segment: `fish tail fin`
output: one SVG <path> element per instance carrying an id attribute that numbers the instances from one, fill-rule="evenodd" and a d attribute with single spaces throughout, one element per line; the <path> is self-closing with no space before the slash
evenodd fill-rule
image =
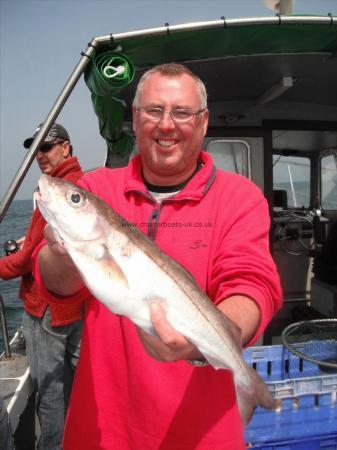
<path id="1" fill-rule="evenodd" d="M 245 425 L 249 423 L 252 417 L 256 407 L 258 405 L 266 409 L 276 409 L 279 405 L 279 401 L 273 398 L 273 397 L 267 386 L 255 370 L 247 365 L 246 368 L 251 381 L 250 385 L 250 389 L 238 382 L 234 379 L 236 389 L 238 405 L 241 417 Z"/>

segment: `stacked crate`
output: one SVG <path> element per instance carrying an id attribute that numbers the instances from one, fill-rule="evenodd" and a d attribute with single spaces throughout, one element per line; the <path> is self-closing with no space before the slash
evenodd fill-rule
<path id="1" fill-rule="evenodd" d="M 302 359 L 292 354 L 280 344 L 275 346 L 253 347 L 245 350 L 244 355 L 246 361 L 253 366 L 265 381 L 275 397 L 282 399 L 280 411 L 267 411 L 258 407 L 255 412 L 251 422 L 246 428 L 245 433 L 247 448 L 263 450 L 337 450 L 337 370 L 333 372 L 324 370 L 317 365 Z"/>

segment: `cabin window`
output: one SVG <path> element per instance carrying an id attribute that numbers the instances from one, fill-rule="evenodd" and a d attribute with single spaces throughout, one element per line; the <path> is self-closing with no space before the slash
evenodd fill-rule
<path id="1" fill-rule="evenodd" d="M 333 154 L 321 158 L 321 197 L 320 201 L 321 203 L 321 207 L 326 210 L 337 210 L 337 154 Z"/>
<path id="2" fill-rule="evenodd" d="M 215 166 L 224 170 L 243 175 L 250 178 L 250 145 L 245 141 L 241 140 L 220 139 L 208 141 L 207 150 L 212 155 Z"/>
<path id="3" fill-rule="evenodd" d="M 308 208 L 310 204 L 310 161 L 308 158 L 300 157 L 277 155 L 273 155 L 273 190 L 282 190 L 287 192 L 287 200 L 288 208 Z"/>

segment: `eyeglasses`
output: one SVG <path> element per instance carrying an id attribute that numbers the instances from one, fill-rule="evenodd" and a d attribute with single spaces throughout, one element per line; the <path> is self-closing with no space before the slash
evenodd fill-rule
<path id="1" fill-rule="evenodd" d="M 166 112 L 174 122 L 181 123 L 185 123 L 191 121 L 193 118 L 206 110 L 206 108 L 200 109 L 196 111 L 192 111 L 188 109 L 174 109 L 169 111 L 159 107 L 155 107 L 149 106 L 150 107 L 137 108 L 137 110 L 144 113 L 147 117 L 153 121 L 158 122 L 162 120 Z"/>
<path id="2" fill-rule="evenodd" d="M 60 144 L 62 144 L 66 141 L 60 140 L 62 141 L 57 141 L 55 142 L 42 144 L 39 149 L 40 152 L 46 153 L 50 151 L 54 146 Z"/>

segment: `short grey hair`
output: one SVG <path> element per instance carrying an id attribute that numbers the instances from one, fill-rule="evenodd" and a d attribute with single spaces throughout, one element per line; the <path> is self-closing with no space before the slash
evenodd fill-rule
<path id="1" fill-rule="evenodd" d="M 207 109 L 207 94 L 205 86 L 201 79 L 185 66 L 181 64 L 175 63 L 166 63 L 154 67 L 145 72 L 140 79 L 137 86 L 133 103 L 134 108 L 139 106 L 139 98 L 143 88 L 144 83 L 152 74 L 159 73 L 165 76 L 173 77 L 183 75 L 181 74 L 186 74 L 192 77 L 196 81 L 199 92 L 201 104 L 201 109 Z"/>

